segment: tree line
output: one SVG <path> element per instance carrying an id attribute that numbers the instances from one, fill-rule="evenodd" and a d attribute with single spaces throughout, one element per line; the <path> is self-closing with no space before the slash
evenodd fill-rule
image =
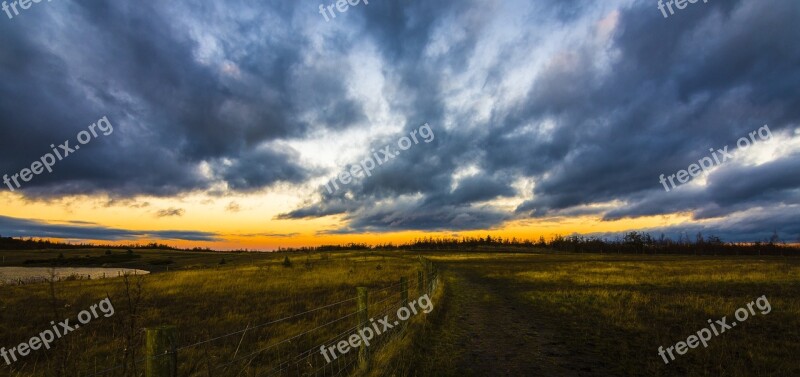
<path id="1" fill-rule="evenodd" d="M 575 235 L 565 236 L 557 235 L 547 240 L 543 236 L 535 241 L 528 239 L 493 237 L 489 234 L 485 237 L 428 237 L 418 238 L 406 243 L 384 243 L 373 245 L 362 243 L 300 247 L 278 248 L 278 252 L 317 252 L 373 250 L 380 251 L 402 250 L 423 251 L 481 251 L 492 252 L 515 251 L 540 251 L 544 252 L 654 254 L 711 255 L 788 255 L 800 252 L 800 244 L 789 245 L 781 241 L 776 232 L 770 238 L 761 241 L 742 243 L 723 242 L 719 237 L 712 235 L 704 236 L 701 232 L 693 237 L 683 234 L 676 240 L 662 234 L 657 238 L 648 233 L 632 231 L 613 238 Z M 4 237 L 0 236 L 0 250 L 84 249 L 89 248 L 128 249 L 151 249 L 213 252 L 212 248 L 198 248 L 182 249 L 158 243 L 119 245 L 74 244 L 32 238 L 27 239 Z M 251 252 L 251 250 L 238 250 L 233 252 Z"/>
<path id="2" fill-rule="evenodd" d="M 323 251 L 356 250 L 469 251 L 487 251 L 491 252 L 514 251 L 544 251 L 548 252 L 650 254 L 714 255 L 784 255 L 800 252 L 798 245 L 788 245 L 780 240 L 776 234 L 766 240 L 746 243 L 737 243 L 723 242 L 721 238 L 713 235 L 705 236 L 700 232 L 692 238 L 684 234 L 675 240 L 662 234 L 657 238 L 648 233 L 632 231 L 613 238 L 575 235 L 565 236 L 557 235 L 547 240 L 542 236 L 537 240 L 495 237 L 488 235 L 484 237 L 464 237 L 460 238 L 436 237 L 425 237 L 416 239 L 410 242 L 397 244 L 385 243 L 372 246 L 364 244 L 328 245 L 316 247 L 288 248 L 281 248 L 280 251 L 316 252 Z"/>
<path id="3" fill-rule="evenodd" d="M 112 245 L 105 245 L 85 243 L 68 243 L 44 239 L 4 237 L 0 236 L 0 250 L 33 250 L 56 249 L 62 250 L 79 249 L 99 248 L 112 249 L 151 249 L 174 250 L 183 250 L 168 245 L 156 243 L 140 244 Z M 210 249 L 203 249 L 195 248 L 197 251 L 204 250 L 210 251 Z"/>

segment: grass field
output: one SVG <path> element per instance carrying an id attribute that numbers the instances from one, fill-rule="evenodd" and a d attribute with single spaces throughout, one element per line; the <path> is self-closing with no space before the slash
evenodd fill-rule
<path id="1" fill-rule="evenodd" d="M 445 277 L 444 308 L 446 313 L 427 335 L 429 357 L 419 359 L 417 372 L 421 375 L 453 376 L 478 375 L 576 375 L 695 376 L 783 376 L 800 375 L 796 355 L 800 353 L 800 260 L 795 258 L 634 256 L 630 255 L 486 255 L 431 255 L 432 259 L 440 263 Z M 730 325 L 736 310 L 764 294 L 773 310 L 764 316 L 759 311 L 745 322 L 710 340 L 707 348 L 692 349 L 666 366 L 658 353 L 658 346 L 668 347 L 708 326 L 708 319 L 716 320 L 726 316 Z"/>
<path id="2" fill-rule="evenodd" d="M 3 287 L 0 299 L 0 344 L 10 348 L 47 329 L 50 321 L 71 318 L 74 324 L 78 312 L 109 296 L 115 308 L 114 317 L 98 319 L 59 340 L 52 350 L 35 352 L 9 367 L 3 365 L 0 375 L 27 376 L 52 375 L 86 375 L 118 365 L 128 365 L 103 374 L 108 376 L 135 375 L 141 372 L 142 342 L 141 328 L 168 325 L 178 326 L 178 346 L 191 345 L 228 334 L 236 334 L 181 350 L 181 375 L 244 376 L 264 375 L 277 365 L 285 373 L 309 373 L 310 366 L 324 366 L 322 372 L 343 371 L 355 358 L 355 352 L 329 365 L 320 362 L 319 346 L 356 325 L 355 286 L 370 287 L 370 312 L 376 314 L 399 300 L 399 277 L 406 276 L 414 283 L 419 262 L 412 258 L 360 253 L 298 254 L 290 256 L 291 268 L 284 265 L 284 255 L 260 254 L 164 253 L 150 250 L 134 263 L 126 262 L 119 265 L 134 268 L 144 268 L 149 260 L 172 258 L 174 270 L 136 277 L 57 282 L 52 295 L 50 283 Z M 21 262 L 32 257 L 30 252 L 5 259 Z M 278 320 L 321 307 L 325 308 L 282 321 Z M 410 284 L 410 295 L 416 294 L 416 285 Z M 284 338 L 303 335 L 282 343 Z M 34 253 L 33 257 L 52 257 Z M 75 251 L 76 256 L 90 251 Z M 223 257 L 227 263 L 218 264 Z M 249 327 L 270 324 L 254 329 Z"/>
<path id="3" fill-rule="evenodd" d="M 70 318 L 109 295 L 117 312 L 111 318 L 100 318 L 59 340 L 53 349 L 37 351 L 11 366 L 0 366 L 0 376 L 86 376 L 120 364 L 124 367 L 106 372 L 107 376 L 142 375 L 142 328 L 174 324 L 178 330 L 179 354 L 181 376 L 354 375 L 389 376 L 630 376 L 784 376 L 800 374 L 800 367 L 793 356 L 800 353 L 800 259 L 776 257 L 697 257 L 571 254 L 429 252 L 422 254 L 437 265 L 440 283 L 432 298 L 435 309 L 429 315 L 412 317 L 407 330 L 387 337 L 373 347 L 372 366 L 369 371 L 353 370 L 358 352 L 351 352 L 328 365 L 319 354 L 319 346 L 348 336 L 356 326 L 355 286 L 370 287 L 370 317 L 380 318 L 398 302 L 400 276 L 409 278 L 411 299 L 423 293 L 416 284 L 419 252 L 349 252 L 296 254 L 230 254 L 148 251 L 135 251 L 140 256 L 111 266 L 148 269 L 151 261 L 172 260 L 169 272 L 157 265 L 150 276 L 1 287 L 0 296 L 0 346 L 11 348 L 47 328 L 50 321 Z M 708 347 L 691 349 L 666 365 L 658 354 L 658 346 L 669 347 L 708 326 L 707 319 L 734 318 L 735 311 L 763 295 L 768 299 L 772 312 L 752 315 L 747 321 L 708 341 Z M 38 252 L 3 252 L 7 265 L 22 265 L 26 260 L 58 258 L 58 251 Z M 63 252 L 102 258 L 107 254 L 102 250 Z M 283 264 L 286 255 L 291 259 L 291 268 Z"/>

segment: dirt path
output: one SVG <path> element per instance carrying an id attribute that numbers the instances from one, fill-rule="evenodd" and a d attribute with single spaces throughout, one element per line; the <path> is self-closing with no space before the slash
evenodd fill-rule
<path id="1" fill-rule="evenodd" d="M 516 289 L 505 282 L 487 278 L 479 270 L 464 266 L 450 266 L 443 275 L 446 282 L 446 290 L 441 307 L 444 313 L 434 322 L 435 326 L 427 340 L 431 357 L 418 375 L 428 375 L 435 371 L 436 375 L 471 376 L 591 376 L 608 375 L 601 372 L 598 363 L 584 360 L 574 360 L 552 326 L 537 319 L 532 309 L 518 293 Z"/>

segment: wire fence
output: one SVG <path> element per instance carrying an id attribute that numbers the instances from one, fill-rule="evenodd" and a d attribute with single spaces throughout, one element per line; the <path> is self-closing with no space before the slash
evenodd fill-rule
<path id="1" fill-rule="evenodd" d="M 157 353 L 105 369 L 81 372 L 79 376 L 140 376 L 149 362 L 181 359 L 181 365 L 175 368 L 181 376 L 272 376 L 291 377 L 300 376 L 332 376 L 349 375 L 355 368 L 364 368 L 361 352 L 374 353 L 406 328 L 394 320 L 393 327 L 370 340 L 369 348 L 362 346 L 344 353 L 336 346 L 346 341 L 361 329 L 372 325 L 377 329 L 376 324 L 408 304 L 404 299 L 415 300 L 414 295 L 430 294 L 436 287 L 437 271 L 429 261 L 422 260 L 425 273 L 378 289 L 371 289 L 366 304 L 368 316 L 373 319 L 367 323 L 359 322 L 356 296 L 255 325 L 247 324 L 243 329 L 179 346 L 174 344 L 167 352 Z M 323 346 L 336 356 L 322 352 Z M 300 327 L 301 331 L 291 332 L 295 327 Z"/>

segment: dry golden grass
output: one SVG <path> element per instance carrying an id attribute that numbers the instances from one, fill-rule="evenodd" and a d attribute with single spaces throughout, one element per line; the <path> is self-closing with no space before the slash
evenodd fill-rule
<path id="1" fill-rule="evenodd" d="M 357 286 L 370 287 L 371 316 L 399 301 L 399 277 L 405 276 L 415 283 L 420 263 L 415 259 L 371 253 L 343 253 L 291 254 L 292 268 L 283 267 L 283 255 L 271 254 L 248 256 L 249 262 L 133 277 L 129 277 L 129 289 L 122 278 L 86 281 L 70 281 L 55 283 L 56 310 L 47 284 L 4 287 L 0 296 L 3 316 L 0 322 L 0 345 L 10 348 L 47 329 L 51 320 L 75 319 L 77 313 L 109 295 L 117 313 L 111 318 L 100 318 L 57 341 L 54 350 L 39 350 L 9 367 L 1 366 L 0 375 L 25 376 L 56 375 L 59 371 L 63 376 L 83 375 L 127 363 L 127 373 L 121 367 L 104 375 L 140 374 L 143 367 L 130 361 L 142 359 L 142 333 L 137 329 L 174 324 L 178 330 L 178 346 L 190 345 L 223 335 L 248 330 L 221 339 L 180 350 L 181 375 L 244 376 L 265 375 L 275 367 L 307 374 L 324 366 L 323 371 L 329 374 L 346 369 L 355 358 L 355 351 L 327 365 L 319 353 L 319 347 L 357 324 L 355 290 Z M 341 304 L 254 329 L 249 328 L 335 303 Z M 136 303 L 137 281 L 141 284 L 142 298 Z M 286 339 L 302 333 L 306 334 L 281 343 Z M 126 361 L 125 348 L 130 350 Z"/>

